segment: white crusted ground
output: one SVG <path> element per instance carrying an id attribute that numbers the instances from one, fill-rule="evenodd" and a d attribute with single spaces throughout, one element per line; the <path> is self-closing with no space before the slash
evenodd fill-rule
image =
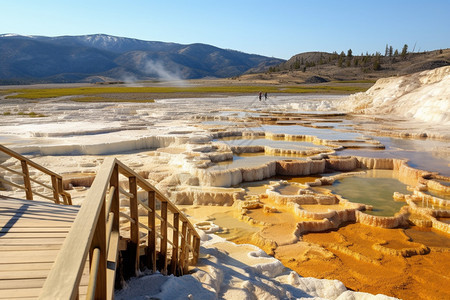
<path id="1" fill-rule="evenodd" d="M 211 299 L 335 299 L 343 300 L 374 299 L 380 300 L 385 299 L 397 299 L 382 295 L 373 295 L 366 293 L 348 291 L 341 281 L 300 277 L 297 273 L 286 268 L 276 259 L 267 255 L 264 251 L 255 246 L 246 244 L 242 245 L 237 245 L 212 234 L 203 234 L 203 239 L 201 251 L 202 256 L 192 274 L 179 277 L 170 276 L 166 278 L 160 274 L 148 275 L 133 279 L 127 283 L 127 287 L 115 295 L 116 299 L 200 299 L 204 300 Z"/>

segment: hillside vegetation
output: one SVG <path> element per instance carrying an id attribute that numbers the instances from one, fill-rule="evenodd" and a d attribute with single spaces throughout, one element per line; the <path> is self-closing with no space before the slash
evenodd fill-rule
<path id="1" fill-rule="evenodd" d="M 394 51 L 391 47 L 386 47 L 386 53 L 365 54 L 355 55 L 350 49 L 346 52 L 337 53 L 317 52 L 308 52 L 295 55 L 287 61 L 275 66 L 270 67 L 265 73 L 259 73 L 247 74 L 237 79 L 242 81 L 249 80 L 265 80 L 283 84 L 294 83 L 315 84 L 333 81 L 374 82 L 380 78 L 405 75 L 450 65 L 450 49 L 437 50 L 417 53 L 409 52 L 406 45 L 403 49 Z M 252 73 L 251 69 L 248 73 Z"/>

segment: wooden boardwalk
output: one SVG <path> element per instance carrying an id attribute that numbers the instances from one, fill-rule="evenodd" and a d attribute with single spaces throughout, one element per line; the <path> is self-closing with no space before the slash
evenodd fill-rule
<path id="1" fill-rule="evenodd" d="M 23 177 L 23 185 L 12 182 L 0 174 L 0 184 L 24 191 L 27 200 L 0 196 L 0 299 L 113 299 L 116 275 L 116 270 L 123 277 L 125 266 L 127 276 L 137 276 L 144 267 L 154 271 L 160 271 L 164 274 L 182 275 L 189 271 L 189 267 L 197 263 L 200 251 L 200 236 L 188 219 L 165 195 L 160 192 L 144 178 L 115 158 L 110 157 L 105 160 L 85 197 L 82 207 L 72 206 L 70 194 L 63 190 L 62 177 L 0 144 L 0 151 L 20 162 L 20 169 L 0 164 L 1 170 Z M 30 167 L 48 179 L 47 181 L 30 177 Z M 128 214 L 120 210 L 120 199 L 128 199 Z M 128 226 L 128 235 L 121 236 L 120 225 Z M 121 249 L 127 260 L 125 265 L 118 255 Z M 141 223 L 141 208 L 147 220 Z M 47 199 L 53 202 L 36 201 L 36 197 Z M 140 261 L 141 253 L 145 253 L 144 261 Z M 42 193 L 42 189 L 46 190 L 47 194 Z M 138 194 L 138 189 L 145 193 Z M 141 194 L 146 196 L 142 199 Z"/>
<path id="2" fill-rule="evenodd" d="M 79 206 L 60 205 L 48 202 L 17 199 L 0 196 L 0 223 L 1 227 L 0 236 L 0 299 L 36 299 L 39 295 L 45 280 L 66 237 L 79 210 Z M 80 287 L 80 295 L 82 299 L 86 292 L 88 280 L 84 275 Z M 86 264 L 84 273 L 88 276 L 88 264 Z"/>

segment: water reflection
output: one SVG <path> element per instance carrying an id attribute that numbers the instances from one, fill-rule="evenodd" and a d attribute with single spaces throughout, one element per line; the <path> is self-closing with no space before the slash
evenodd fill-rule
<path id="1" fill-rule="evenodd" d="M 394 158 L 407 159 L 409 160 L 408 164 L 412 167 L 427 171 L 438 172 L 445 176 L 450 176 L 450 163 L 449 146 L 447 142 L 431 140 L 403 139 L 388 137 L 374 137 L 372 138 L 379 141 L 386 147 L 383 151 L 367 149 L 362 150 L 350 149 L 346 149 L 337 152 L 337 155 L 351 155 L 380 158 Z"/>

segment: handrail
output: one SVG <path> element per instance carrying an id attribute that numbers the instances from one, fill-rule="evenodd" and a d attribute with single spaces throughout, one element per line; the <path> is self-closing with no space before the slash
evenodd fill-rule
<path id="1" fill-rule="evenodd" d="M 22 171 L 20 172 L 1 165 L 0 168 L 17 175 L 24 177 L 24 185 L 22 186 L 11 182 L 0 177 L 0 181 L 8 185 L 25 190 L 25 195 L 27 200 L 33 200 L 34 195 L 53 201 L 58 204 L 61 203 L 60 198 L 61 196 L 64 204 L 72 205 L 72 202 L 70 194 L 63 190 L 62 176 L 38 164 L 16 152 L 0 144 L 0 151 L 11 157 L 20 160 Z M 50 176 L 51 186 L 30 177 L 29 172 L 29 166 L 45 174 Z M 41 194 L 35 191 L 33 193 L 33 187 L 31 181 L 47 189 L 52 193 L 52 197 Z"/>
<path id="2" fill-rule="evenodd" d="M 89 254 L 90 271 L 89 290 L 91 296 L 87 295 L 88 299 L 113 299 L 115 273 L 118 263 L 119 239 L 127 240 L 127 250 L 135 275 L 139 274 L 140 266 L 145 264 L 147 268 L 156 272 L 157 268 L 163 273 L 182 274 L 187 272 L 189 264 L 196 264 L 199 256 L 200 236 L 185 215 L 162 194 L 142 177 L 115 158 L 110 157 L 104 161 L 84 201 L 68 235 L 44 284 L 41 294 L 39 299 L 76 299 L 84 267 Z M 123 219 L 130 223 L 130 239 L 125 238 L 120 231 L 119 217 L 125 213 L 119 209 L 120 197 L 125 194 L 129 199 L 130 214 Z M 138 197 L 138 186 L 146 195 L 147 204 L 143 206 L 147 214 L 147 225 L 139 226 L 140 222 L 138 211 L 139 202 Z M 128 192 L 119 186 L 119 175 L 128 179 Z M 141 242 L 139 229 L 147 231 L 146 244 Z M 146 253 L 146 261 L 140 263 L 141 251 Z M 170 262 L 168 256 L 167 246 L 172 246 Z M 168 219 L 168 211 L 172 212 L 173 220 Z M 173 234 L 169 236 L 168 228 L 169 222 Z M 163 220 L 158 225 L 155 220 L 159 217 Z M 157 251 L 162 262 L 157 263 Z M 120 180 L 121 186 L 126 182 Z M 158 237 L 160 241 L 158 248 L 157 241 Z"/>

